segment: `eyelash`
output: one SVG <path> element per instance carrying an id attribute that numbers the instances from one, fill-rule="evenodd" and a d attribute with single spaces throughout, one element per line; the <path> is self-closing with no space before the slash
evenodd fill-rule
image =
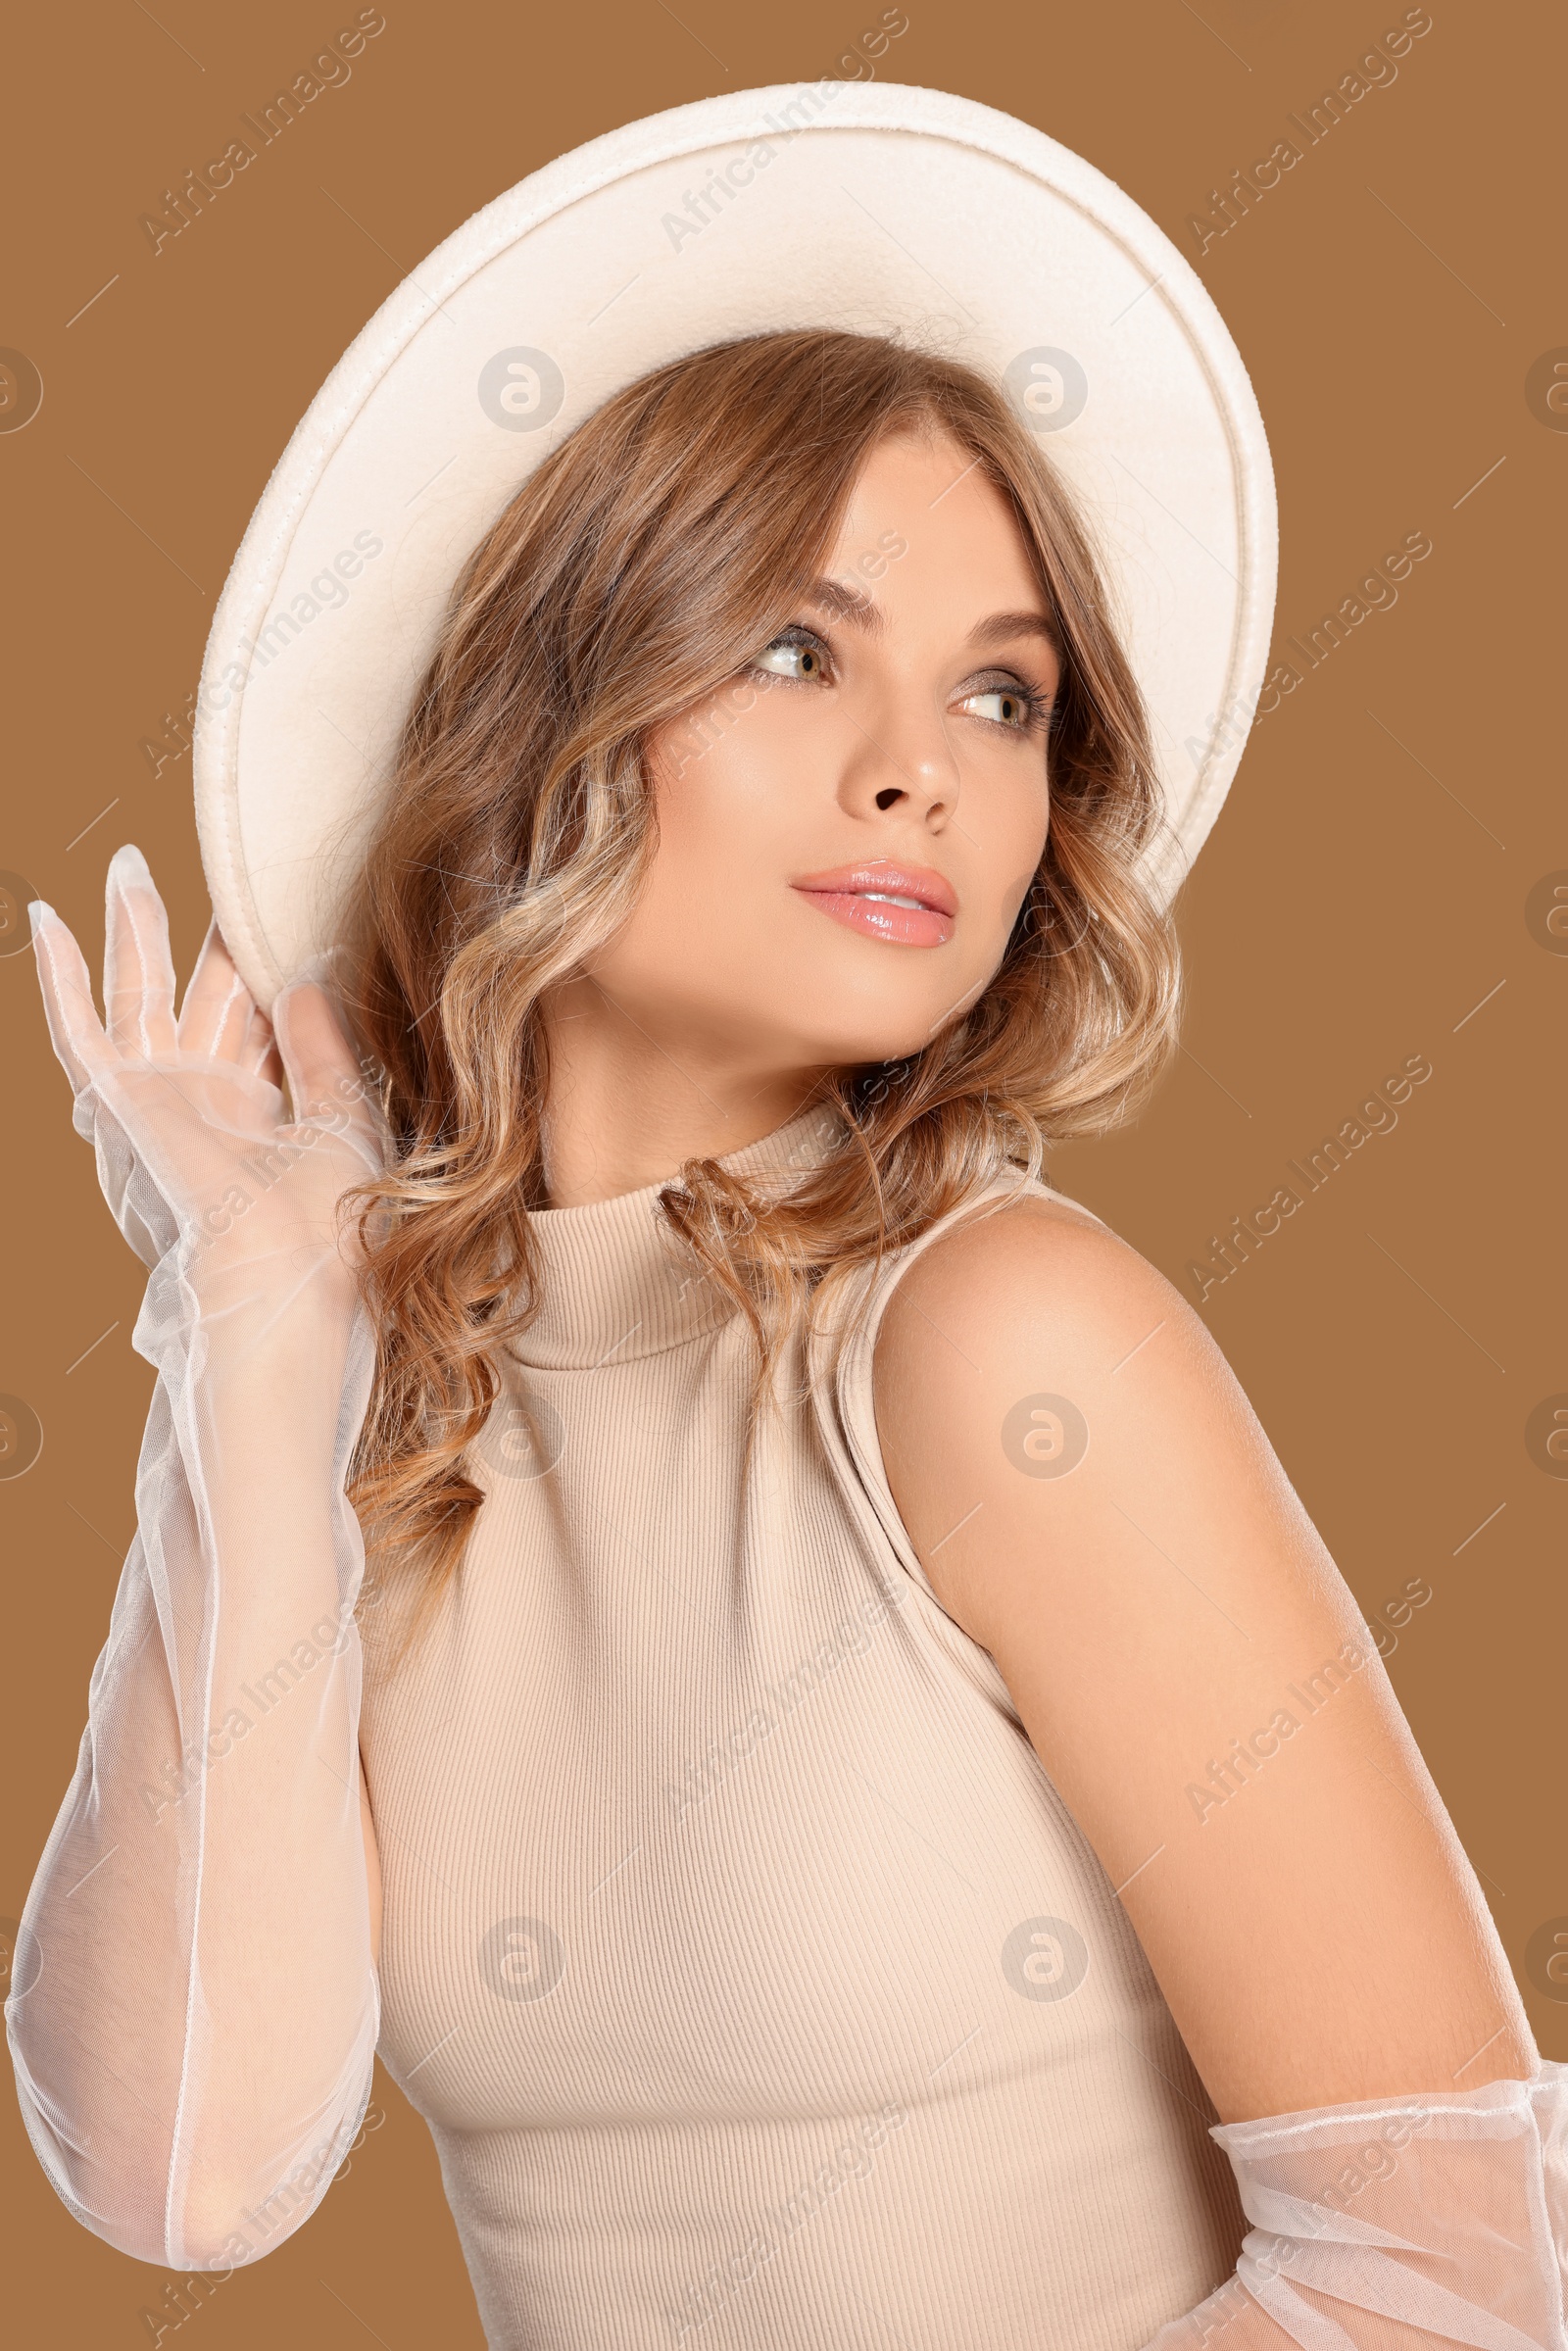
<path id="1" fill-rule="evenodd" d="M 987 719 L 982 722 L 1020 735 L 1049 731 L 1056 722 L 1059 707 L 1017 672 L 995 672 L 1000 682 L 973 686 L 970 697 L 986 693 L 1010 694 L 1022 702 L 1027 712 L 1022 724 L 1013 725 L 1002 720 Z M 807 644 L 824 656 L 831 669 L 832 661 L 831 648 L 816 631 L 797 622 L 782 628 L 762 651 L 769 652 L 786 643 Z M 746 664 L 748 674 L 764 678 L 770 683 L 808 685 L 818 681 L 789 677 L 779 671 L 763 669 L 759 660 Z"/>

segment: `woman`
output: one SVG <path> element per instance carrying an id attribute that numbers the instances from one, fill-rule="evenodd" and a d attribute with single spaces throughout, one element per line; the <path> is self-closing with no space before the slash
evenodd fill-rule
<path id="1" fill-rule="evenodd" d="M 111 866 L 104 1030 L 71 935 L 38 910 L 44 1001 L 110 1200 L 153 1272 L 137 1342 L 160 1370 L 128 1563 L 78 1773 L 27 1906 L 33 1959 L 8 2012 L 25 2115 L 53 2181 L 90 2228 L 142 2258 L 225 2266 L 264 2255 L 314 2210 L 363 2115 L 373 2048 L 430 2123 L 491 2343 L 1025 2344 L 1561 2344 L 1561 2072 L 1541 2062 L 1483 1900 L 1351 1600 L 1203 1326 L 1151 1265 L 1041 1177 L 1047 1145 L 1123 1115 L 1170 1050 L 1177 995 L 1172 932 L 1142 861 L 1161 820 L 1146 710 L 1075 504 L 1001 387 L 970 368 L 881 336 L 780 327 L 712 344 L 635 378 L 556 444 L 481 537 L 458 578 L 340 926 L 341 963 L 261 1008 L 213 930 L 176 1017 L 163 910 L 135 851 Z"/>

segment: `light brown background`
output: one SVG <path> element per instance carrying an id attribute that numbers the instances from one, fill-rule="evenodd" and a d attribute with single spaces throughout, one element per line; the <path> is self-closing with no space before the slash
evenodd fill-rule
<path id="1" fill-rule="evenodd" d="M 1545 2054 L 1568 2058 L 1568 2009 L 1530 1951 L 1568 1910 L 1562 1824 L 1563 1530 L 1568 1485 L 1526 1450 L 1531 1411 L 1568 1388 L 1560 1237 L 1563 955 L 1526 916 L 1531 890 L 1568 863 L 1557 687 L 1565 435 L 1525 389 L 1532 364 L 1568 342 L 1557 201 L 1562 63 L 1547 17 L 1444 0 L 1400 68 L 1201 259 L 1188 221 L 1403 14 L 1396 0 L 1145 0 L 1113 9 L 906 0 L 910 27 L 882 60 L 884 77 L 951 89 L 1019 114 L 1087 156 L 1153 213 L 1204 275 L 1252 373 L 1276 456 L 1284 538 L 1277 643 L 1315 624 L 1406 531 L 1434 542 L 1402 589 L 1260 724 L 1180 908 L 1191 983 L 1186 1054 L 1137 1128 L 1059 1154 L 1053 1172 L 1192 1294 L 1185 1268 L 1410 1053 L 1434 1065 L 1401 1113 L 1202 1308 L 1365 1610 L 1420 1574 L 1435 1595 L 1402 1633 L 1389 1669 L 1485 1886 Z M 865 0 L 804 0 L 786 10 L 635 0 L 559 10 L 396 0 L 353 72 L 156 258 L 137 224 L 189 165 L 200 166 L 356 12 L 324 0 L 275 0 L 266 9 L 106 3 L 35 16 L 16 54 L 8 169 L 15 253 L 0 336 L 42 369 L 45 402 L 25 430 L 0 436 L 9 694 L 0 862 L 57 905 L 97 958 L 104 861 L 121 839 L 142 846 L 170 902 L 182 971 L 207 919 L 184 756 L 154 776 L 139 747 L 193 689 L 217 592 L 268 472 L 329 367 L 403 274 L 472 212 L 551 157 L 622 121 L 721 89 L 819 76 L 881 10 Z M 9 1134 L 1 1385 L 42 1416 L 45 1448 L 25 1477 L 0 1482 L 8 1637 L 0 1914 L 15 1920 L 70 1772 L 131 1519 L 132 1469 L 152 1375 L 127 1344 L 143 1278 L 105 1211 L 46 1043 L 28 955 L 0 958 Z M 184 2322 L 181 2346 L 482 2344 L 425 2128 L 378 2075 L 375 2130 L 309 2227 Z M 8 2092 L 2 2103 L 11 2340 L 109 2346 L 148 2341 L 169 2279 L 79 2229 L 46 2187 Z"/>

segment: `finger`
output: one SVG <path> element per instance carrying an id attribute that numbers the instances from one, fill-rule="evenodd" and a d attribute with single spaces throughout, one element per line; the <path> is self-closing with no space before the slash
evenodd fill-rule
<path id="1" fill-rule="evenodd" d="M 178 1041 L 181 1051 L 249 1064 L 248 1044 L 255 1004 L 223 943 L 215 918 L 211 923 L 183 998 L 178 1018 Z"/>
<path id="2" fill-rule="evenodd" d="M 140 850 L 126 844 L 111 858 L 106 884 L 105 1015 L 109 1037 L 122 1050 L 145 1058 L 171 1054 L 178 1048 L 174 1013 L 174 978 L 166 912 Z"/>
<path id="3" fill-rule="evenodd" d="M 87 967 L 73 934 L 47 902 L 32 901 L 28 907 L 34 953 L 51 1043 L 77 1095 L 91 1082 L 94 1070 L 115 1057 L 95 1007 Z"/>
<path id="4" fill-rule="evenodd" d="M 327 1112 L 352 1118 L 365 1114 L 367 1092 L 356 1050 L 327 992 L 313 979 L 294 982 L 279 995 L 272 1007 L 273 1025 L 296 1117 Z"/>
<path id="5" fill-rule="evenodd" d="M 266 1076 L 270 1082 L 282 1085 L 281 1063 L 277 1054 L 274 1031 L 269 1017 L 258 1008 L 253 1008 L 240 1057 L 244 1065 L 256 1074 Z"/>

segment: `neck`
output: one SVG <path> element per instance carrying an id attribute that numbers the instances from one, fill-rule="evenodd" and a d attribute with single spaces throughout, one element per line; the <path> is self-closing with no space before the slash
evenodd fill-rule
<path id="1" fill-rule="evenodd" d="M 569 1208 L 612 1199 L 673 1177 L 683 1162 L 694 1157 L 722 1157 L 762 1139 L 794 1117 L 817 1092 L 823 1069 L 764 1069 L 743 1055 L 730 1038 L 710 1036 L 664 1021 L 653 1026 L 616 1004 L 596 982 L 583 978 L 561 984 L 541 1004 L 550 1055 L 549 1091 L 543 1123 L 543 1155 L 548 1206 Z"/>

